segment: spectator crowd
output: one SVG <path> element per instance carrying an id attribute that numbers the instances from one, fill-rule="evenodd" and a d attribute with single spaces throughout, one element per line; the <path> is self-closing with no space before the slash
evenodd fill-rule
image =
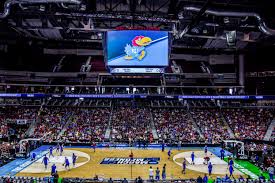
<path id="1" fill-rule="evenodd" d="M 167 108 L 165 109 L 154 109 L 152 115 L 153 113 L 153 119 L 157 132 L 159 136 L 159 140 L 162 141 L 168 142 L 170 141 L 178 143 L 178 141 L 181 142 L 192 142 L 194 143 L 200 141 L 200 135 L 191 119 L 190 119 L 186 110 L 182 109 L 171 109 Z"/>
<path id="2" fill-rule="evenodd" d="M 69 116 L 71 112 L 71 110 L 66 108 L 44 108 L 39 112 L 39 116 L 37 120 L 37 124 L 35 126 L 34 132 L 32 137 L 45 139 L 43 140 L 50 142 L 58 140 L 58 136 L 61 131 L 65 125 L 67 121 L 66 121 Z"/>
<path id="3" fill-rule="evenodd" d="M 274 110 L 272 109 L 247 109 L 243 108 L 245 109 L 228 109 L 221 111 L 224 116 L 227 122 L 233 131 L 235 135 L 235 138 L 243 140 L 244 139 L 264 140 L 263 139 L 265 134 L 268 128 L 268 127 L 274 116 Z"/>
<path id="4" fill-rule="evenodd" d="M 218 143 L 225 139 L 246 139 L 263 140 L 269 125 L 273 118 L 274 110 L 266 108 L 236 108 L 232 109 L 198 108 L 185 109 L 179 108 L 165 108 L 133 107 L 129 106 L 125 107 L 115 106 L 112 111 L 110 107 L 93 108 L 63 107 L 50 107 L 38 108 L 16 107 L 0 108 L 0 138 L 8 140 L 19 140 L 27 137 L 40 138 L 48 142 L 56 141 L 77 142 L 99 142 L 108 141 L 123 142 L 144 141 L 151 142 L 156 141 L 160 142 L 183 143 Z M 274 136 L 274 129 L 271 136 Z"/>
<path id="5" fill-rule="evenodd" d="M 6 108 L 0 108 L 0 126 L 1 124 L 0 131 L 0 138 L 9 138 L 9 140 L 20 139 L 24 138 L 27 135 L 25 134 L 31 122 L 32 122 L 37 119 L 37 114 L 38 108 L 28 108 L 12 107 L 8 107 Z"/>
<path id="6" fill-rule="evenodd" d="M 100 142 L 104 141 L 106 129 L 107 129 L 109 120 L 110 110 L 106 108 L 102 108 L 82 109 L 80 108 L 75 111 L 72 117 L 71 121 L 72 122 L 68 124 L 67 130 L 61 135 L 61 140 L 65 141 L 74 142 Z"/>
<path id="7" fill-rule="evenodd" d="M 115 108 L 113 111 L 111 125 L 111 140 L 114 141 L 127 141 L 131 142 L 133 141 L 144 140 L 148 141 L 152 140 L 152 135 L 150 113 L 149 109 L 144 108 L 124 107 L 118 107 L 120 108 Z"/>
<path id="8" fill-rule="evenodd" d="M 209 110 L 201 109 L 195 109 L 190 112 L 190 113 L 192 117 L 195 121 L 202 133 L 204 138 L 205 139 L 207 143 L 215 143 L 223 141 L 221 140 L 229 139 L 230 135 L 226 126 L 221 117 L 218 109 L 207 109 Z"/>

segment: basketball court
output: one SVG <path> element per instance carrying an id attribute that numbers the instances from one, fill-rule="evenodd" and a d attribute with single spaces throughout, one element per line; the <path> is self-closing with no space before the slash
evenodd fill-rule
<path id="1" fill-rule="evenodd" d="M 134 179 L 140 175 L 143 179 L 148 179 L 150 165 L 155 171 L 157 167 L 161 170 L 165 163 L 166 165 L 167 179 L 174 179 L 193 178 L 200 175 L 203 176 L 207 171 L 207 165 L 203 165 L 203 159 L 205 155 L 202 149 L 196 148 L 193 149 L 189 148 L 184 148 L 179 150 L 173 149 L 171 158 L 169 161 L 167 154 L 168 149 L 163 152 L 158 148 L 147 149 L 127 148 L 98 148 L 94 153 L 92 148 L 65 148 L 62 156 L 54 150 L 54 157 L 50 157 L 47 170 L 42 163 L 42 157 L 37 160 L 16 174 L 16 176 L 28 176 L 41 177 L 50 176 L 50 172 L 52 164 L 55 163 L 60 177 L 69 177 L 90 178 L 96 176 L 104 178 L 123 179 L 121 178 Z M 208 151 L 208 155 L 213 165 L 213 177 L 219 176 L 223 176 L 228 173 L 227 163 L 215 155 Z M 70 163 L 70 170 L 66 170 L 63 165 L 65 157 L 68 157 L 71 163 L 71 159 L 72 153 L 75 153 L 78 157 L 75 167 Z M 186 174 L 183 175 L 181 165 L 184 157 L 187 159 L 187 167 Z M 190 165 L 190 156 L 192 151 L 194 151 L 196 158 L 195 165 Z M 244 175 L 235 168 L 234 175 L 237 177 Z M 134 159 L 130 160 L 129 156 L 132 151 L 134 155 Z"/>

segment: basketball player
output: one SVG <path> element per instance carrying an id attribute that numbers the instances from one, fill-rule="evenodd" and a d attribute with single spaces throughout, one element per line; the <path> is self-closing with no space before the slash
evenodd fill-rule
<path id="1" fill-rule="evenodd" d="M 154 172 L 153 174 L 154 171 L 152 167 L 153 166 L 150 166 L 149 171 L 149 179 L 152 183 L 154 179 Z"/>
<path id="2" fill-rule="evenodd" d="M 73 166 L 74 168 L 76 161 L 77 157 L 73 152 L 72 159 Z"/>
<path id="3" fill-rule="evenodd" d="M 58 143 L 56 147 L 56 152 L 59 152 L 60 148 L 60 144 Z"/>
<path id="4" fill-rule="evenodd" d="M 192 164 L 195 165 L 195 155 L 193 151 L 191 154 L 191 156 Z"/>
<path id="5" fill-rule="evenodd" d="M 31 157 L 31 161 L 34 161 L 36 157 L 36 153 L 34 152 L 33 152 Z"/>
<path id="6" fill-rule="evenodd" d="M 53 147 L 50 147 L 49 150 L 49 159 L 51 156 L 54 157 L 53 152 Z"/>
<path id="7" fill-rule="evenodd" d="M 132 149 L 131 152 L 129 156 L 129 157 L 132 161 L 134 156 L 133 154 Z"/>
<path id="8" fill-rule="evenodd" d="M 233 165 L 230 165 L 229 168 L 229 175 L 230 173 L 229 177 L 231 177 L 231 175 L 234 179 L 233 174 L 234 170 Z"/>
<path id="9" fill-rule="evenodd" d="M 186 172 L 186 159 L 184 158 L 182 165 L 182 173 L 185 174 Z"/>
<path id="10" fill-rule="evenodd" d="M 208 169 L 209 177 L 212 173 L 212 169 L 213 167 L 210 161 L 208 165 Z"/>
<path id="11" fill-rule="evenodd" d="M 220 150 L 220 156 L 221 160 L 224 160 L 225 152 L 223 148 Z"/>
<path id="12" fill-rule="evenodd" d="M 168 160 L 170 160 L 171 154 L 172 154 L 171 149 L 169 149 L 168 154 Z"/>
<path id="13" fill-rule="evenodd" d="M 205 156 L 207 153 L 208 149 L 207 145 L 205 145 L 204 150 Z"/>
<path id="14" fill-rule="evenodd" d="M 229 163 L 229 167 L 230 165 L 233 166 L 234 165 L 234 161 L 233 161 L 232 157 L 228 158 L 230 159 L 228 165 Z"/>
<path id="15" fill-rule="evenodd" d="M 158 167 L 157 166 L 155 179 L 158 181 L 160 180 L 160 171 Z"/>
<path id="16" fill-rule="evenodd" d="M 204 158 L 204 160 L 203 164 L 208 165 L 209 160 L 210 162 L 210 157 L 206 155 Z"/>
<path id="17" fill-rule="evenodd" d="M 164 164 L 162 171 L 162 180 L 164 180 L 165 182 L 166 178 L 166 164 Z"/>
<path id="18" fill-rule="evenodd" d="M 95 142 L 93 142 L 91 146 L 92 146 L 93 151 L 95 152 L 96 146 Z"/>
<path id="19" fill-rule="evenodd" d="M 53 164 L 51 168 L 51 173 L 52 177 L 57 171 L 57 168 L 55 164 Z"/>
<path id="20" fill-rule="evenodd" d="M 62 156 L 64 146 L 65 145 L 61 144 L 60 149 L 60 156 Z"/>
<path id="21" fill-rule="evenodd" d="M 165 143 L 163 141 L 162 146 L 162 152 L 164 152 L 165 148 Z"/>
<path id="22" fill-rule="evenodd" d="M 46 170 L 47 169 L 49 158 L 45 155 L 42 160 L 43 165 L 44 163 L 45 169 Z"/>
<path id="23" fill-rule="evenodd" d="M 65 157 L 65 164 L 64 162 L 66 171 L 68 167 L 69 171 L 70 170 L 70 166 L 69 168 L 70 164 L 69 161 L 67 157 Z"/>

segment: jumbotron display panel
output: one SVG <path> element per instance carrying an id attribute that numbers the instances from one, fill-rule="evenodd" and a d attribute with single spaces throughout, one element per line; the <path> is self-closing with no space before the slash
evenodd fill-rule
<path id="1" fill-rule="evenodd" d="M 126 30 L 124 31 L 111 31 L 107 32 L 107 66 L 114 68 L 121 67 L 135 68 L 139 67 L 164 67 L 168 66 L 169 48 L 168 32 L 164 31 L 155 31 L 133 30 Z"/>

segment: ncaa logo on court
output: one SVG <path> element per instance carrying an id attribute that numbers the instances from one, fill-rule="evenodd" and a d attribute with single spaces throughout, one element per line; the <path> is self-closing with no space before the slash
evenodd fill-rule
<path id="1" fill-rule="evenodd" d="M 160 159 L 161 158 L 156 158 L 152 157 L 154 158 L 132 158 L 134 159 L 128 158 L 105 158 L 102 160 L 100 164 L 138 164 L 142 165 L 149 164 L 154 165 L 159 163 Z"/>

